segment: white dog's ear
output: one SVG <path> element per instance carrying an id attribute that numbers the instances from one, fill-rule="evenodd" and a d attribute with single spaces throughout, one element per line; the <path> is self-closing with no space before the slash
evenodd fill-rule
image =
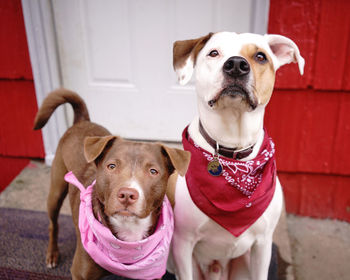
<path id="1" fill-rule="evenodd" d="M 209 33 L 208 35 L 195 39 L 190 40 L 176 41 L 173 46 L 173 66 L 176 72 L 180 85 L 184 85 L 191 79 L 196 61 L 197 56 L 200 51 L 211 37 L 214 33 Z"/>
<path id="2" fill-rule="evenodd" d="M 288 38 L 284 36 L 278 35 L 274 35 L 266 34 L 265 36 L 270 47 L 273 53 L 277 57 L 276 66 L 276 70 L 281 66 L 293 62 L 298 63 L 300 74 L 303 75 L 305 62 L 304 58 L 300 54 L 300 52 L 297 46 L 293 41 Z"/>

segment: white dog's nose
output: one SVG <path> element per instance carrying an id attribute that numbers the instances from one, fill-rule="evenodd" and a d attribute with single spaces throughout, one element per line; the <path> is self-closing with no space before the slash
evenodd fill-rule
<path id="1" fill-rule="evenodd" d="M 250 67 L 248 62 L 245 58 L 238 56 L 232 56 L 224 63 L 223 68 L 224 73 L 225 73 L 231 77 L 235 78 L 246 75 L 250 72 Z"/>

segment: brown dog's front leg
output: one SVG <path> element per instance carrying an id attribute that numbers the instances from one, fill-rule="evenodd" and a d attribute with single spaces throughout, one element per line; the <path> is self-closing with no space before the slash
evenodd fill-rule
<path id="1" fill-rule="evenodd" d="M 100 279 L 104 276 L 109 275 L 110 273 L 102 268 L 94 262 L 84 249 L 80 239 L 78 236 L 77 243 L 72 265 L 71 270 L 72 279 L 75 280 L 95 280 Z"/>
<path id="2" fill-rule="evenodd" d="M 46 257 L 46 266 L 49 268 L 54 268 L 57 266 L 59 257 L 59 252 L 57 243 L 58 227 L 57 222 L 55 225 L 54 223 L 50 221 L 49 230 L 49 240 Z"/>

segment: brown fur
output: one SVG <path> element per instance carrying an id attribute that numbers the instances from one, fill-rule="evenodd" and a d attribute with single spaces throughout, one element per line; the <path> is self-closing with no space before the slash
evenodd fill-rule
<path id="1" fill-rule="evenodd" d="M 159 210 L 165 194 L 169 177 L 175 170 L 184 175 L 189 164 L 190 154 L 182 150 L 169 148 L 159 143 L 146 143 L 127 141 L 119 137 L 110 135 L 109 131 L 102 127 L 89 121 L 89 115 L 84 102 L 76 93 L 64 89 L 60 89 L 49 94 L 42 104 L 36 117 L 34 127 L 38 129 L 44 126 L 57 106 L 67 102 L 72 105 L 75 112 L 74 125 L 68 129 L 59 142 L 51 170 L 51 185 L 47 205 L 50 222 L 49 229 L 49 240 L 46 261 L 48 267 L 55 267 L 58 262 L 59 252 L 57 244 L 58 230 L 57 220 L 62 203 L 68 192 L 72 213 L 72 217 L 76 228 L 77 244 L 71 271 L 73 279 L 98 279 L 109 273 L 95 263 L 85 251 L 81 243 L 80 234 L 78 226 L 80 198 L 80 192 L 76 187 L 69 185 L 64 180 L 64 175 L 71 170 L 84 186 L 90 185 L 95 178 L 96 183 L 94 188 L 92 202 L 95 217 L 101 216 L 103 225 L 110 226 L 108 217 L 120 209 L 116 194 L 120 188 L 125 186 L 132 173 L 138 179 L 145 194 L 146 202 L 141 212 L 133 213 L 141 218 L 151 214 L 154 222 L 153 230 L 159 214 Z M 158 174 L 154 176 L 149 173 L 150 168 L 158 169 Z M 107 168 L 109 163 L 116 163 L 116 168 L 112 170 Z M 128 206 L 128 210 L 133 211 L 132 206 Z M 133 168 L 137 161 L 137 167 Z M 119 233 L 111 231 L 116 235 Z"/>
<path id="2" fill-rule="evenodd" d="M 254 93 L 256 96 L 257 100 L 259 100 L 259 104 L 267 104 L 271 97 L 273 90 L 275 78 L 275 74 L 272 61 L 268 54 L 262 49 L 253 44 L 249 44 L 242 47 L 240 54 L 248 61 L 250 65 L 254 75 L 255 87 Z M 257 52 L 263 52 L 267 58 L 267 62 L 263 64 L 257 62 L 254 57 Z"/>
<path id="3" fill-rule="evenodd" d="M 168 183 L 166 194 L 171 204 L 173 209 L 174 209 L 175 205 L 175 194 L 176 186 L 178 175 L 179 174 L 175 171 L 169 178 Z"/>
<path id="4" fill-rule="evenodd" d="M 191 57 L 195 66 L 197 56 L 200 51 L 211 37 L 214 33 L 209 33 L 208 35 L 195 39 L 179 41 L 176 41 L 173 46 L 173 63 L 174 69 L 184 66 L 188 57 L 192 56 Z"/>
<path id="5" fill-rule="evenodd" d="M 79 95 L 74 92 L 68 90 L 63 88 L 59 88 L 48 95 L 43 102 L 44 103 L 40 106 L 46 110 L 39 110 L 34 121 L 34 129 L 41 129 L 46 123 L 56 108 L 60 105 L 65 103 L 69 103 L 72 105 L 74 112 L 74 124 L 82 120 L 90 121 L 90 119 L 86 105 Z"/>

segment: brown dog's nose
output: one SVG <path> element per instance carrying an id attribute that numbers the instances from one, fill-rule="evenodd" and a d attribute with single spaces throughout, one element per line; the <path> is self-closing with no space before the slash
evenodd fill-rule
<path id="1" fill-rule="evenodd" d="M 234 78 L 235 78 L 246 75 L 250 72 L 250 67 L 248 62 L 245 58 L 238 56 L 234 56 L 232 57 L 231 57 L 224 63 L 223 68 L 224 73 Z"/>
<path id="2" fill-rule="evenodd" d="M 117 195 L 119 202 L 125 205 L 134 203 L 138 200 L 139 196 L 139 195 L 138 191 L 132 188 L 122 188 L 118 191 Z"/>

